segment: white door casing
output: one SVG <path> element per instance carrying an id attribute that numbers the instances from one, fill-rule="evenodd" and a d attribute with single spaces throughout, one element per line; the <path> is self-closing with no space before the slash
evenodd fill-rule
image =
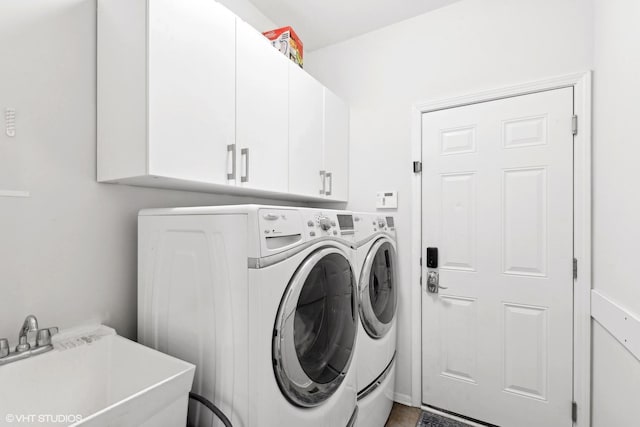
<path id="1" fill-rule="evenodd" d="M 422 211 L 422 257 L 426 247 L 439 247 L 440 284 L 445 287 L 437 294 L 422 292 L 422 397 L 423 403 L 503 426 L 550 425 L 570 425 L 572 394 L 573 287 L 572 269 L 573 247 L 573 139 L 571 127 L 573 111 L 573 87 L 559 89 L 426 113 L 422 121 Z M 428 276 L 423 262 L 423 279 Z"/>

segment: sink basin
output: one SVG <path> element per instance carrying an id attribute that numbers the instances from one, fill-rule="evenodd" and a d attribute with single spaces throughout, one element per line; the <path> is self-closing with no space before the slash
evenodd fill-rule
<path id="1" fill-rule="evenodd" d="M 39 425 L 108 426 L 183 427 L 186 423 L 188 396 L 194 376 L 194 366 L 114 334 L 98 337 L 84 335 L 55 344 L 53 351 L 9 364 L 0 367 L 0 425 Z"/>

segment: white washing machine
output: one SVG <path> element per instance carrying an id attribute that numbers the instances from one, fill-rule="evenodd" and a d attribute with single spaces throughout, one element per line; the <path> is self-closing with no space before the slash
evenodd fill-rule
<path id="1" fill-rule="evenodd" d="M 353 426 L 357 417 L 356 378 L 353 360 L 358 325 L 356 276 L 352 243 L 352 216 L 345 212 L 249 205 L 244 206 L 181 208 L 140 211 L 139 219 L 138 333 L 140 342 L 197 365 L 193 391 L 209 399 L 229 417 L 234 427 L 320 427 Z M 203 409 L 194 407 L 193 423 L 198 426 L 222 425 Z"/>
<path id="2" fill-rule="evenodd" d="M 396 324 L 396 316 L 398 296 L 396 237 L 394 217 L 376 214 L 354 213 L 355 226 L 356 266 L 358 274 L 359 315 L 361 324 L 358 333 L 356 356 L 359 416 L 356 425 L 363 427 L 381 427 L 385 425 L 393 404 L 395 381 L 395 361 L 397 329 Z"/>

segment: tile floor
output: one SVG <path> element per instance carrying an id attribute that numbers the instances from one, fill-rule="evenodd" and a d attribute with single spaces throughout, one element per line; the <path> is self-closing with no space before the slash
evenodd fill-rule
<path id="1" fill-rule="evenodd" d="M 386 427 L 415 427 L 422 412 L 421 409 L 412 407 L 405 406 L 397 403 L 394 403 L 390 416 L 385 426 Z"/>

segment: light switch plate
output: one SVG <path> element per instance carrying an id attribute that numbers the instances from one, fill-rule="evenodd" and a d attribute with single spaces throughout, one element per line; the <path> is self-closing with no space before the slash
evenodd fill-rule
<path id="1" fill-rule="evenodd" d="M 376 206 L 377 209 L 397 209 L 398 205 L 398 194 L 395 190 L 393 191 L 381 191 L 377 193 L 377 197 Z"/>
<path id="2" fill-rule="evenodd" d="M 5 132 L 8 137 L 16 137 L 16 110 L 13 108 L 5 108 Z"/>

